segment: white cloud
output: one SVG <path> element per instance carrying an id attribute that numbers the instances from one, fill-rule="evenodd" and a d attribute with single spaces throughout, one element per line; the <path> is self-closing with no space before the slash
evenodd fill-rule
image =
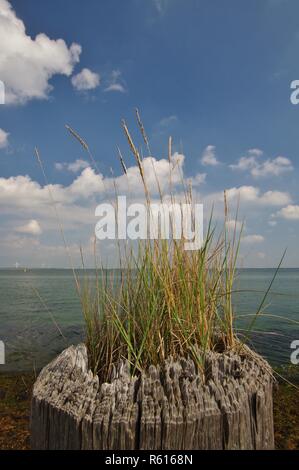
<path id="1" fill-rule="evenodd" d="M 81 45 L 73 43 L 69 48 L 63 39 L 52 40 L 46 34 L 42 33 L 38 34 L 34 39 L 27 34 L 25 26 L 22 20 L 18 18 L 10 3 L 6 0 L 0 0 L 0 76 L 5 85 L 6 92 L 5 96 L 7 104 L 22 104 L 32 99 L 46 99 L 52 88 L 49 81 L 54 75 L 59 74 L 70 76 L 73 70 L 74 66 L 79 60 L 81 49 Z"/>
<path id="2" fill-rule="evenodd" d="M 5 132 L 4 130 L 0 128 L 0 149 L 4 148 L 8 146 L 8 139 L 9 133 Z"/>
<path id="3" fill-rule="evenodd" d="M 71 163 L 61 162 L 59 162 L 55 163 L 55 168 L 60 171 L 66 170 L 74 173 L 78 173 L 79 171 L 88 167 L 89 167 L 89 163 L 86 161 L 82 159 L 78 159 Z"/>
<path id="4" fill-rule="evenodd" d="M 114 178 L 110 177 L 105 177 L 101 174 L 98 174 L 90 167 L 85 168 L 74 180 L 69 186 L 64 186 L 57 184 L 53 184 L 42 186 L 28 176 L 21 175 L 7 178 L 0 178 L 0 206 L 7 208 L 19 207 L 34 210 L 50 205 L 49 190 L 54 200 L 60 204 L 64 204 L 71 205 L 78 202 L 83 202 L 93 197 L 101 197 L 114 194 L 114 185 L 116 185 L 119 192 L 124 194 L 132 192 L 136 195 L 144 195 L 142 180 L 139 171 L 138 166 L 127 167 L 127 175 L 123 174 Z M 184 155 L 176 153 L 172 156 L 170 163 L 167 158 L 158 160 L 153 157 L 147 157 L 143 159 L 142 164 L 144 173 L 148 188 L 153 195 L 158 194 L 157 179 L 162 190 L 169 189 L 170 173 L 171 170 L 171 185 L 177 185 L 181 183 L 183 174 Z"/>
<path id="5" fill-rule="evenodd" d="M 273 159 L 269 159 L 260 165 L 257 166 L 252 169 L 251 173 L 254 177 L 271 176 L 278 176 L 282 174 L 293 170 L 293 167 L 291 161 L 285 157 L 280 156 Z"/>
<path id="6" fill-rule="evenodd" d="M 253 235 L 247 235 L 243 237 L 242 238 L 242 243 L 251 244 L 260 243 L 264 241 L 264 237 L 261 235 L 255 234 L 251 234 Z"/>
<path id="7" fill-rule="evenodd" d="M 65 188 L 65 191 L 73 196 L 75 200 L 82 198 L 88 198 L 94 195 L 103 193 L 104 189 L 104 179 L 102 174 L 96 174 L 92 168 L 88 167 L 83 170 L 81 174 L 77 177 L 69 187 Z"/>
<path id="8" fill-rule="evenodd" d="M 35 235 L 40 235 L 42 232 L 40 225 L 37 220 L 33 219 L 26 224 L 19 227 L 17 227 L 16 231 L 20 233 Z"/>
<path id="9" fill-rule="evenodd" d="M 160 188 L 165 191 L 169 190 L 170 172 L 171 174 L 171 185 L 177 185 L 182 182 L 184 159 L 185 161 L 185 156 L 176 152 L 171 156 L 171 162 L 166 159 L 157 159 L 153 157 L 145 157 L 142 162 L 143 169 L 148 189 L 154 194 L 158 194 L 157 179 L 159 182 Z M 115 183 L 119 191 L 127 192 L 128 190 L 140 195 L 144 193 L 143 186 L 138 167 L 137 166 L 127 167 L 127 174 L 114 178 Z M 113 185 L 113 179 L 105 179 L 105 187 Z"/>
<path id="10" fill-rule="evenodd" d="M 37 207 L 49 205 L 49 187 L 56 200 L 66 200 L 65 189 L 60 185 L 50 185 L 42 187 L 40 184 L 33 180 L 28 176 L 19 175 L 7 178 L 0 178 L 0 205 L 8 209 L 14 207 L 27 208 L 33 210 Z"/>
<path id="11" fill-rule="evenodd" d="M 262 194 L 259 199 L 259 202 L 264 205 L 271 206 L 280 206 L 288 203 L 291 202 L 291 197 L 288 192 L 275 191 L 271 190 Z"/>
<path id="12" fill-rule="evenodd" d="M 287 220 L 299 220 L 299 205 L 289 205 L 283 208 L 274 215 L 277 216 Z"/>
<path id="13" fill-rule="evenodd" d="M 199 173 L 195 175 L 196 176 L 190 179 L 190 180 L 193 186 L 197 186 L 203 184 L 206 180 L 206 173 Z"/>
<path id="14" fill-rule="evenodd" d="M 259 157 L 263 155 L 263 151 L 261 149 L 255 148 L 251 148 L 253 149 L 249 149 L 248 152 L 249 155 Z"/>
<path id="15" fill-rule="evenodd" d="M 124 83 L 122 79 L 121 78 L 121 72 L 118 70 L 113 70 L 108 84 L 104 91 L 107 92 L 119 92 L 124 93 L 126 92 L 126 88 Z"/>
<path id="16" fill-rule="evenodd" d="M 64 247 L 59 248 L 56 242 L 60 240 L 59 227 L 60 219 L 68 246 L 74 246 L 72 256 L 75 263 L 80 262 L 79 241 L 84 247 L 84 242 L 93 234 L 96 221 L 94 213 L 95 207 L 102 202 L 110 202 L 114 200 L 114 182 L 117 186 L 118 193 L 129 197 L 130 202 L 144 202 L 144 192 L 140 175 L 137 166 L 127 167 L 127 175 L 123 174 L 114 178 L 96 174 L 94 170 L 89 167 L 85 168 L 69 185 L 52 184 L 43 186 L 29 177 L 21 175 L 7 178 L 0 178 L 0 205 L 1 217 L 4 222 L 0 227 L 0 242 L 1 262 L 8 266 L 17 259 L 24 264 L 36 265 L 36 263 L 43 263 L 62 266 L 68 265 L 69 261 Z M 159 200 L 156 177 L 159 181 L 162 189 L 166 194 L 169 187 L 169 171 L 172 170 L 172 183 L 174 188 L 178 189 L 183 175 L 184 156 L 177 153 L 172 156 L 170 163 L 167 158 L 159 160 L 152 157 L 145 157 L 142 163 L 148 186 L 153 196 L 153 200 Z M 45 235 L 43 243 L 33 245 L 29 240 L 28 234 L 37 235 L 39 231 L 37 224 L 31 220 L 38 221 Z M 101 243 L 101 250 L 106 255 L 106 245 Z M 53 199 L 56 203 L 59 221 L 53 206 Z M 114 263 L 114 253 L 109 258 L 109 262 Z M 26 215 L 29 221 L 23 222 Z M 90 258 L 89 265 L 93 262 Z"/>
<path id="17" fill-rule="evenodd" d="M 231 168 L 234 170 L 242 170 L 240 171 L 252 170 L 256 165 L 256 157 L 254 156 L 249 156 L 247 157 L 241 157 L 238 162 L 239 163 L 230 165 L 230 169 Z"/>
<path id="18" fill-rule="evenodd" d="M 252 176 L 255 177 L 278 176 L 282 174 L 293 170 L 293 166 L 291 161 L 287 157 L 279 156 L 273 159 L 268 159 L 264 161 L 260 161 L 260 157 L 262 156 L 263 152 L 259 149 L 250 149 L 247 155 L 240 158 L 236 164 L 229 165 L 232 170 L 249 171 Z"/>
<path id="19" fill-rule="evenodd" d="M 114 84 L 110 84 L 105 90 L 107 92 L 118 92 L 125 93 L 126 90 L 125 89 L 123 85 L 119 83 L 112 83 Z"/>
<path id="20" fill-rule="evenodd" d="M 114 199 L 114 182 L 119 195 L 128 195 L 130 201 L 144 202 L 144 192 L 138 166 L 127 166 L 127 174 L 122 174 L 113 178 L 98 174 L 89 166 L 83 169 L 80 174 L 74 176 L 73 181 L 68 185 L 55 184 L 47 185 L 42 185 L 27 176 L 20 175 L 8 178 L 0 178 L 0 209 L 6 222 L 0 226 L 2 252 L 17 259 L 11 243 L 9 251 L 3 249 L 5 235 L 8 240 L 11 233 L 19 234 L 15 243 L 26 247 L 26 234 L 38 235 L 39 228 L 43 230 L 45 240 L 53 242 L 53 237 L 57 237 L 57 220 L 52 206 L 49 190 L 57 204 L 57 209 L 65 231 L 67 240 L 72 243 L 88 239 L 94 231 L 95 221 L 94 210 L 97 204 L 104 201 L 109 202 Z M 149 190 L 153 196 L 153 200 L 158 200 L 157 179 L 165 196 L 165 203 L 169 194 L 169 172 L 172 171 L 172 183 L 178 203 L 182 195 L 181 182 L 184 177 L 184 155 L 175 152 L 169 163 L 168 158 L 157 159 L 153 157 L 145 157 L 142 163 L 145 176 Z M 291 204 L 290 194 L 273 190 L 265 192 L 255 186 L 242 186 L 228 189 L 226 193 L 229 203 L 237 203 L 239 194 L 241 198 L 241 209 L 247 210 L 248 215 L 259 215 L 267 221 L 268 217 L 267 208 L 284 207 Z M 212 194 L 200 195 L 195 188 L 194 193 L 197 201 L 204 203 L 206 215 L 209 211 L 208 207 L 215 202 L 215 213 L 216 220 L 223 221 L 223 193 L 219 192 Z M 34 255 L 37 259 L 52 251 L 56 263 L 63 263 L 57 254 L 55 258 L 54 249 L 40 245 L 40 255 L 34 251 Z M 243 240 L 244 244 L 262 243 L 263 239 L 262 235 L 252 234 L 246 234 Z M 191 180 L 199 185 L 204 182 L 205 176 L 199 173 Z M 71 163 L 62 163 L 64 169 L 69 169 L 68 165 L 76 165 L 78 170 L 81 164 L 79 159 Z M 227 224 L 228 228 L 233 229 L 235 222 L 232 215 Z M 238 220 L 236 228 L 240 231 L 242 222 Z M 73 166 L 70 171 L 77 169 Z M 24 217 L 28 219 L 24 224 Z"/>
<path id="21" fill-rule="evenodd" d="M 81 72 L 75 75 L 71 78 L 71 82 L 75 89 L 79 91 L 84 91 L 94 89 L 100 85 L 100 75 L 96 73 L 93 72 L 87 68 L 83 68 Z"/>
<path id="22" fill-rule="evenodd" d="M 215 152 L 215 146 L 211 145 L 208 145 L 205 149 L 202 155 L 201 159 L 201 163 L 205 166 L 215 166 L 219 164 L 220 162 L 217 160 Z"/>
<path id="23" fill-rule="evenodd" d="M 281 206 L 291 202 L 291 198 L 288 192 L 275 191 L 271 190 L 263 193 L 262 194 L 259 188 L 251 186 L 243 186 L 239 187 L 236 187 L 226 190 L 227 201 L 232 201 L 240 199 L 240 203 L 244 202 L 267 206 Z M 223 194 L 218 196 L 218 199 L 223 200 Z"/>

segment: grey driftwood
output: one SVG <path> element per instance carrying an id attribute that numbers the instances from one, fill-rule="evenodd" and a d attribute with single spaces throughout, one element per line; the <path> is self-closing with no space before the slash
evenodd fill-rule
<path id="1" fill-rule="evenodd" d="M 273 382 L 269 365 L 259 356 L 251 352 L 241 356 L 233 352 L 222 353 L 208 352 L 205 358 L 205 378 L 198 374 L 192 360 L 182 359 L 173 362 L 171 358 L 159 367 L 152 366 L 140 377 L 130 377 L 126 363 L 120 363 L 113 373 L 110 382 L 99 385 L 98 377 L 89 370 L 86 347 L 82 344 L 76 347 L 71 346 L 41 371 L 33 390 L 31 421 L 32 449 L 148 449 L 152 450 L 167 449 L 274 449 L 272 398 Z"/>

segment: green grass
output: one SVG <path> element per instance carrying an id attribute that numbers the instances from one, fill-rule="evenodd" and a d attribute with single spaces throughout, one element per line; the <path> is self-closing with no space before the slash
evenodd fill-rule
<path id="1" fill-rule="evenodd" d="M 236 317 L 232 301 L 237 262 L 243 226 L 238 230 L 239 202 L 233 218 L 230 217 L 226 194 L 224 190 L 223 228 L 215 226 L 212 213 L 205 227 L 205 238 L 201 249 L 194 251 L 185 251 L 185 240 L 164 240 L 161 236 L 154 240 L 148 239 L 130 243 L 118 241 L 116 252 L 119 256 L 120 275 L 112 270 L 107 271 L 105 266 L 97 263 L 98 247 L 95 239 L 94 254 L 97 281 L 92 285 L 87 278 L 82 283 L 77 275 L 69 248 L 66 241 L 63 226 L 37 148 L 35 153 L 45 179 L 73 274 L 85 321 L 85 339 L 88 350 L 90 367 L 94 373 L 99 375 L 101 382 L 109 381 L 115 365 L 120 361 L 127 360 L 132 374 L 140 373 L 152 364 L 159 364 L 169 357 L 189 356 L 194 360 L 199 372 L 204 372 L 204 355 L 208 350 L 225 351 L 234 349 L 243 354 L 250 351 L 242 346 L 249 341 L 256 320 L 262 315 L 269 316 L 263 312 L 266 300 L 284 258 L 285 251 L 256 312 L 249 315 L 251 319 L 245 332 L 239 333 L 234 326 Z M 142 154 L 135 145 L 126 123 L 122 120 L 122 125 L 127 142 L 136 162 L 143 191 L 143 198 L 150 216 L 152 200 L 168 201 L 178 205 L 189 204 L 192 208 L 191 214 L 193 229 L 195 224 L 194 208 L 197 201 L 190 182 L 185 182 L 181 173 L 180 184 L 173 180 L 173 172 L 180 168 L 172 154 L 172 141 L 170 136 L 168 146 L 169 179 L 164 194 L 152 159 L 151 191 L 144 170 Z M 97 164 L 86 141 L 70 126 L 66 126 L 68 131 L 80 144 L 88 155 L 94 169 L 99 173 Z M 137 122 L 148 156 L 152 155 L 148 139 L 139 114 L 136 109 Z M 129 173 L 123 155 L 118 147 L 118 157 L 125 176 L 129 193 L 131 193 Z M 105 190 L 108 201 L 117 208 L 118 187 L 115 179 L 112 202 L 110 192 Z M 84 257 L 81 249 L 82 268 L 84 268 Z M 153 175 L 156 188 L 152 189 Z M 235 220 L 233 227 L 230 220 Z"/>
<path id="2" fill-rule="evenodd" d="M 129 362 L 132 374 L 139 373 L 150 365 L 160 363 L 168 357 L 190 356 L 201 371 L 205 352 L 212 349 L 225 350 L 236 347 L 239 343 L 234 332 L 234 314 L 232 304 L 232 293 L 241 233 L 237 236 L 236 226 L 231 230 L 226 229 L 226 221 L 229 216 L 224 192 L 224 224 L 222 230 L 216 232 L 211 215 L 207 226 L 203 245 L 200 250 L 188 251 L 184 249 L 185 240 L 165 240 L 160 237 L 156 240 L 140 240 L 136 243 L 118 243 L 119 261 L 121 268 L 121 279 L 117 280 L 102 267 L 97 268 L 97 281 L 94 287 L 87 281 L 78 286 L 86 328 L 86 340 L 91 368 L 104 381 L 109 380 L 114 364 L 123 359 Z M 177 198 L 175 186 L 171 180 L 175 165 L 172 155 L 170 138 L 169 143 L 169 186 L 166 194 L 162 193 L 161 186 L 153 165 L 159 199 L 163 202 L 165 195 L 172 202 L 182 204 L 187 203 L 193 205 L 192 220 L 194 222 L 194 207 L 195 199 L 191 186 L 181 179 L 181 196 Z M 131 151 L 136 161 L 144 191 L 144 197 L 149 213 L 152 198 L 143 169 L 143 161 L 124 121 L 123 128 Z M 68 126 L 71 135 L 75 137 L 94 160 L 85 141 Z M 142 136 L 150 155 L 149 143 L 137 111 L 137 119 Z M 126 165 L 119 151 L 120 162 L 125 174 L 127 174 Z M 115 184 L 115 199 L 118 193 Z"/>

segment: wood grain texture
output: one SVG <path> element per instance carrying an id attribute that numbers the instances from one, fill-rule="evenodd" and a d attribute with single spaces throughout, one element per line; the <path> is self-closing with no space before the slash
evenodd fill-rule
<path id="1" fill-rule="evenodd" d="M 204 361 L 205 372 L 204 377 L 198 374 L 192 359 L 182 359 L 174 361 L 170 358 L 158 367 L 152 366 L 139 377 L 131 377 L 126 362 L 119 363 L 113 371 L 110 382 L 99 385 L 99 380 L 88 369 L 88 359 L 85 345 L 81 344 L 76 347 L 71 346 L 41 371 L 33 390 L 31 421 L 31 443 L 33 449 L 105 449 L 116 450 L 147 449 L 151 450 L 168 449 L 274 449 L 272 389 L 273 381 L 270 368 L 266 361 L 247 348 L 241 355 L 233 352 L 220 353 L 212 352 L 206 353 Z"/>

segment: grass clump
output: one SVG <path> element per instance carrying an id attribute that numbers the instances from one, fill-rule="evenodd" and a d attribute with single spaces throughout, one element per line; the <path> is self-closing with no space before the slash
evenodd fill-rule
<path id="1" fill-rule="evenodd" d="M 240 237 L 236 233 L 236 226 L 229 232 L 226 225 L 228 215 L 226 199 L 224 194 L 225 220 L 223 230 L 219 234 L 213 226 L 212 217 L 208 221 L 203 243 L 201 249 L 189 251 L 184 250 L 185 238 L 165 240 L 160 231 L 157 239 L 138 240 L 129 244 L 118 241 L 119 262 L 120 270 L 108 271 L 103 267 L 97 268 L 96 277 L 96 286 L 92 286 L 88 281 L 79 286 L 80 296 L 86 327 L 86 340 L 91 368 L 99 376 L 101 381 L 108 381 L 114 366 L 119 360 L 128 360 L 132 374 L 140 373 L 150 365 L 160 363 L 168 357 L 191 356 L 200 371 L 202 366 L 204 355 L 207 350 L 219 349 L 223 350 L 235 347 L 237 340 L 233 329 L 234 315 L 232 304 L 232 288 L 234 280 Z M 154 175 L 158 197 L 161 202 L 167 200 L 173 203 L 190 204 L 192 225 L 194 221 L 195 197 L 190 184 L 185 183 L 182 176 L 180 181 L 181 193 L 177 193 L 177 182 L 173 185 L 173 172 L 177 170 L 169 138 L 169 185 L 163 193 L 153 160 L 152 176 Z M 149 215 L 151 210 L 152 192 L 149 187 L 144 169 L 143 160 L 124 121 L 123 128 L 132 153 L 136 161 L 144 194 L 144 201 Z M 148 139 L 137 111 L 137 121 L 149 154 L 151 155 Z M 129 175 L 123 158 L 119 150 L 120 162 L 130 186 Z M 78 136 L 72 129 L 68 128 L 73 136 Z M 115 197 L 119 194 L 115 184 Z M 86 144 L 82 146 L 90 153 Z"/>

